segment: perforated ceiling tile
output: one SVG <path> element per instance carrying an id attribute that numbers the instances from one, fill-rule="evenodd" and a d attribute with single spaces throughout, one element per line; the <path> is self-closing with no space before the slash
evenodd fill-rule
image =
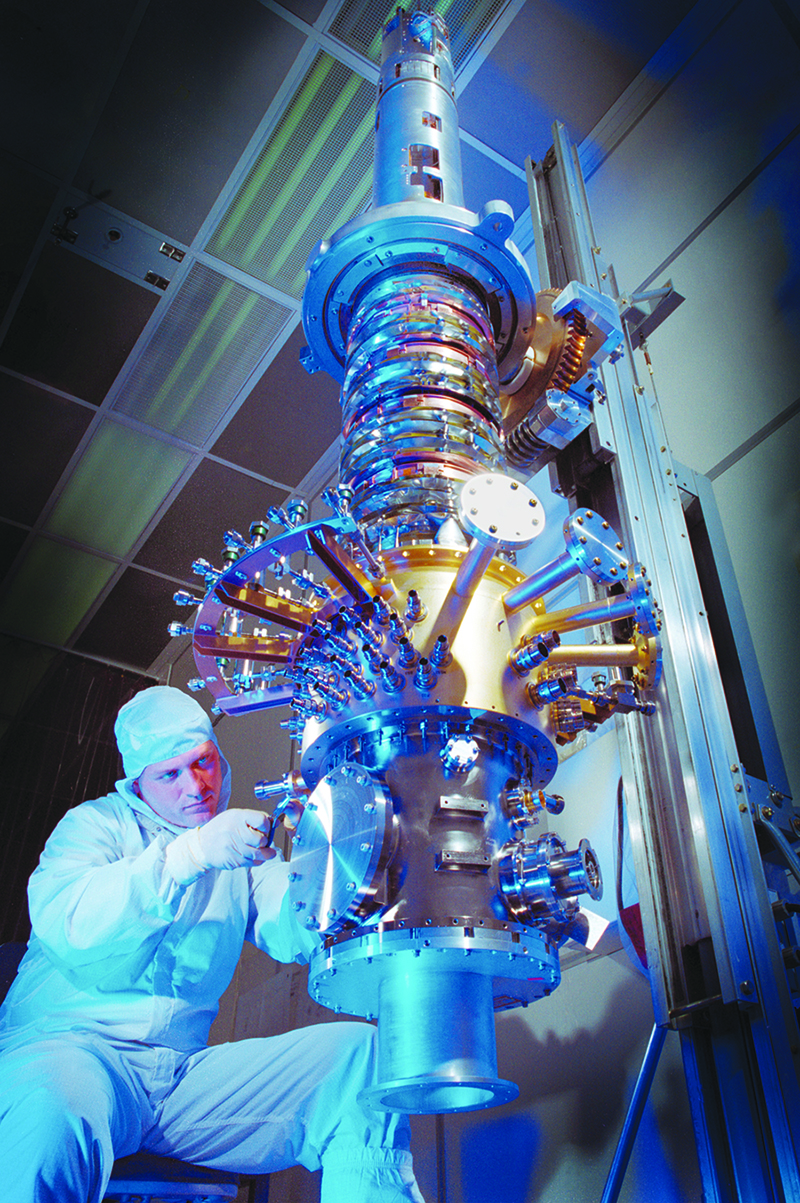
<path id="1" fill-rule="evenodd" d="M 180 241 L 192 241 L 303 45 L 303 33 L 255 0 L 152 0 L 145 8 L 141 23 L 76 176 L 75 185 L 87 191 L 108 190 L 111 205 Z"/>
<path id="2" fill-rule="evenodd" d="M 136 0 L 116 0 L 113 5 L 84 2 L 80 4 L 28 3 L 3 4 L 0 17 L 0 47 L 6 52 L 2 56 L 2 143 L 11 153 L 57 177 L 69 177 L 91 130 L 91 123 L 108 84 L 109 68 L 123 51 L 128 23 L 138 7 Z"/>
<path id="3" fill-rule="evenodd" d="M 0 597 L 0 631 L 41 642 L 61 645 L 65 643 L 117 569 L 113 562 L 40 536 L 32 544 L 19 570 L 9 582 Z"/>
<path id="4" fill-rule="evenodd" d="M 375 86 L 326 54 L 319 53 L 207 246 L 209 252 L 299 300 L 305 281 L 305 264 L 309 254 L 321 237 L 333 232 L 363 209 L 371 195 Z"/>
<path id="5" fill-rule="evenodd" d="M 192 459 L 188 452 L 106 419 L 95 432 L 45 524 L 48 532 L 121 558 L 127 554 Z"/>
<path id="6" fill-rule="evenodd" d="M 297 485 L 338 436 L 341 428 L 341 410 L 338 385 L 327 373 L 319 372 L 309 376 L 300 365 L 299 353 L 306 340 L 301 326 L 289 338 L 213 446 L 216 455 L 292 487 Z"/>
<path id="7" fill-rule="evenodd" d="M 294 13 L 310 24 L 314 23 L 324 7 L 324 0 L 283 0 L 283 7 Z"/>
<path id="8" fill-rule="evenodd" d="M 233 527 L 247 539 L 250 522 L 263 518 L 272 504 L 282 505 L 286 499 L 286 491 L 282 491 L 226 466 L 207 460 L 201 463 L 181 491 L 162 520 L 136 555 L 135 562 L 159 572 L 190 582 L 194 580 L 190 565 L 197 557 L 205 557 L 214 564 L 219 564 L 223 533 Z"/>
<path id="9" fill-rule="evenodd" d="M 186 618 L 187 611 L 179 611 L 171 597 L 177 586 L 160 577 L 129 567 L 122 575 L 75 642 L 76 651 L 145 671 L 170 640 L 167 628 L 171 622 Z"/>
<path id="10" fill-rule="evenodd" d="M 3 565 L 0 569 L 0 582 L 4 579 L 7 568 L 10 566 L 21 549 L 28 535 L 28 531 L 24 528 L 0 521 L 0 561 Z"/>
<path id="11" fill-rule="evenodd" d="M 237 394 L 290 316 L 289 310 L 238 285 L 202 265 L 196 263 L 142 355 L 126 379 L 112 408 L 196 445 L 203 445 L 223 418 Z"/>
<path id="12" fill-rule="evenodd" d="M 25 269 L 41 229 L 56 195 L 56 187 L 49 181 L 44 181 L 13 160 L 2 158 L 0 162 L 0 262 L 2 266 L 0 277 L 0 320 L 4 316 Z"/>

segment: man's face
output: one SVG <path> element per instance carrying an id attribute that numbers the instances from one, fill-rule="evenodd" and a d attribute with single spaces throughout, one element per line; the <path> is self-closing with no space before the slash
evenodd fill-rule
<path id="1" fill-rule="evenodd" d="M 219 753 L 214 742 L 209 740 L 187 752 L 164 761 L 149 765 L 143 770 L 134 786 L 139 795 L 157 815 L 175 825 L 183 827 L 197 827 L 215 816 L 218 807 L 222 778 L 222 771 Z"/>

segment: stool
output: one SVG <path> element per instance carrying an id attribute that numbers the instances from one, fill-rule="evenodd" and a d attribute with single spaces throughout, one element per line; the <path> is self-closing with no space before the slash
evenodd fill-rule
<path id="1" fill-rule="evenodd" d="M 192 1165 L 178 1160 L 141 1152 L 115 1161 L 104 1199 L 127 1203 L 150 1203 L 155 1200 L 163 1200 L 172 1203 L 214 1203 L 222 1199 L 236 1199 L 238 1193 L 239 1175 Z"/>

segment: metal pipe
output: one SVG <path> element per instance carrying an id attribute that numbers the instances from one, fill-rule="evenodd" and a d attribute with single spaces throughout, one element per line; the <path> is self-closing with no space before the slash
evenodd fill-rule
<path id="1" fill-rule="evenodd" d="M 525 636 L 531 637 L 541 632 L 555 630 L 560 632 L 580 629 L 601 623 L 614 621 L 633 616 L 636 612 L 636 605 L 632 599 L 624 597 L 604 599 L 589 604 L 575 606 L 539 615 L 526 627 Z"/>
<path id="2" fill-rule="evenodd" d="M 491 979 L 481 973 L 446 972 L 417 965 L 413 973 L 402 963 L 389 962 L 380 985 L 380 1015 L 377 1076 L 379 1084 L 359 1096 L 376 1109 L 399 1109 L 413 1114 L 478 1109 L 494 1101 L 509 1101 L 519 1093 L 515 1085 L 498 1077 Z M 436 1016 L 438 1021 L 428 1025 L 420 1023 L 420 1016 Z"/>
<path id="3" fill-rule="evenodd" d="M 771 823 L 756 817 L 756 822 L 760 829 L 770 836 L 773 842 L 783 855 L 788 870 L 800 883 L 800 859 L 782 831 Z"/>
<path id="4" fill-rule="evenodd" d="M 632 304 L 636 304 L 645 301 L 659 299 L 666 297 L 672 294 L 674 290 L 671 286 L 666 286 L 661 288 L 632 294 L 629 299 Z"/>
<path id="5" fill-rule="evenodd" d="M 626 1115 L 601 1199 L 601 1203 L 614 1203 L 618 1200 L 622 1184 L 644 1109 L 654 1077 L 665 1038 L 667 1029 L 654 1025 Z"/>
<path id="6" fill-rule="evenodd" d="M 594 644 L 592 645 L 563 645 L 552 650 L 548 658 L 548 664 L 555 666 L 565 665 L 618 667 L 633 666 L 639 664 L 640 654 L 639 650 L 634 644 Z"/>
<path id="7" fill-rule="evenodd" d="M 454 592 L 460 597 L 469 598 L 473 595 L 477 586 L 493 558 L 497 548 L 497 542 L 487 545 L 477 538 L 475 538 L 460 565 L 453 586 Z"/>
<path id="8" fill-rule="evenodd" d="M 543 596 L 568 580 L 580 574 L 581 569 L 569 551 L 565 552 L 508 591 L 503 600 L 506 610 L 510 613 L 515 613 L 539 597 Z"/>

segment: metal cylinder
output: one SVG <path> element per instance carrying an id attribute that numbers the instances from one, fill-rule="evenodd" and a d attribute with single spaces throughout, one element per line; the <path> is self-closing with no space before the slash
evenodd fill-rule
<path id="1" fill-rule="evenodd" d="M 476 1109 L 517 1097 L 517 1086 L 498 1077 L 491 978 L 481 974 L 418 969 L 411 972 L 402 964 L 387 971 L 380 986 L 380 1017 L 377 1078 L 378 1085 L 360 1096 L 372 1106 L 414 1113 L 435 1113 Z M 436 1017 L 436 1022 L 420 1024 L 421 1016 Z"/>
<path id="2" fill-rule="evenodd" d="M 640 648 L 633 644 L 603 644 L 572 645 L 559 647 L 550 653 L 549 662 L 551 666 L 574 665 L 585 667 L 601 666 L 606 667 L 621 667 L 637 665 L 641 658 Z"/>
<path id="3" fill-rule="evenodd" d="M 631 617 L 637 613 L 636 603 L 627 596 L 623 595 L 618 597 L 602 598 L 592 602 L 542 614 L 534 618 L 526 628 L 526 635 L 532 637 L 540 632 L 552 629 L 561 632 L 576 630 L 591 626 Z"/>
<path id="4" fill-rule="evenodd" d="M 384 29 L 376 121 L 373 198 L 374 207 L 407 200 L 432 200 L 463 207 L 458 117 L 455 102 L 454 73 L 449 49 L 447 28 L 442 18 L 436 14 L 399 9 Z"/>
<path id="5" fill-rule="evenodd" d="M 461 564 L 453 586 L 455 592 L 458 596 L 466 598 L 472 597 L 486 569 L 494 558 L 496 546 L 491 544 L 487 545 L 476 538 L 472 542 L 467 554 Z"/>
<path id="6" fill-rule="evenodd" d="M 508 611 L 512 613 L 524 607 L 580 573 L 580 568 L 568 551 L 564 552 L 556 559 L 541 568 L 509 591 L 503 600 Z"/>

